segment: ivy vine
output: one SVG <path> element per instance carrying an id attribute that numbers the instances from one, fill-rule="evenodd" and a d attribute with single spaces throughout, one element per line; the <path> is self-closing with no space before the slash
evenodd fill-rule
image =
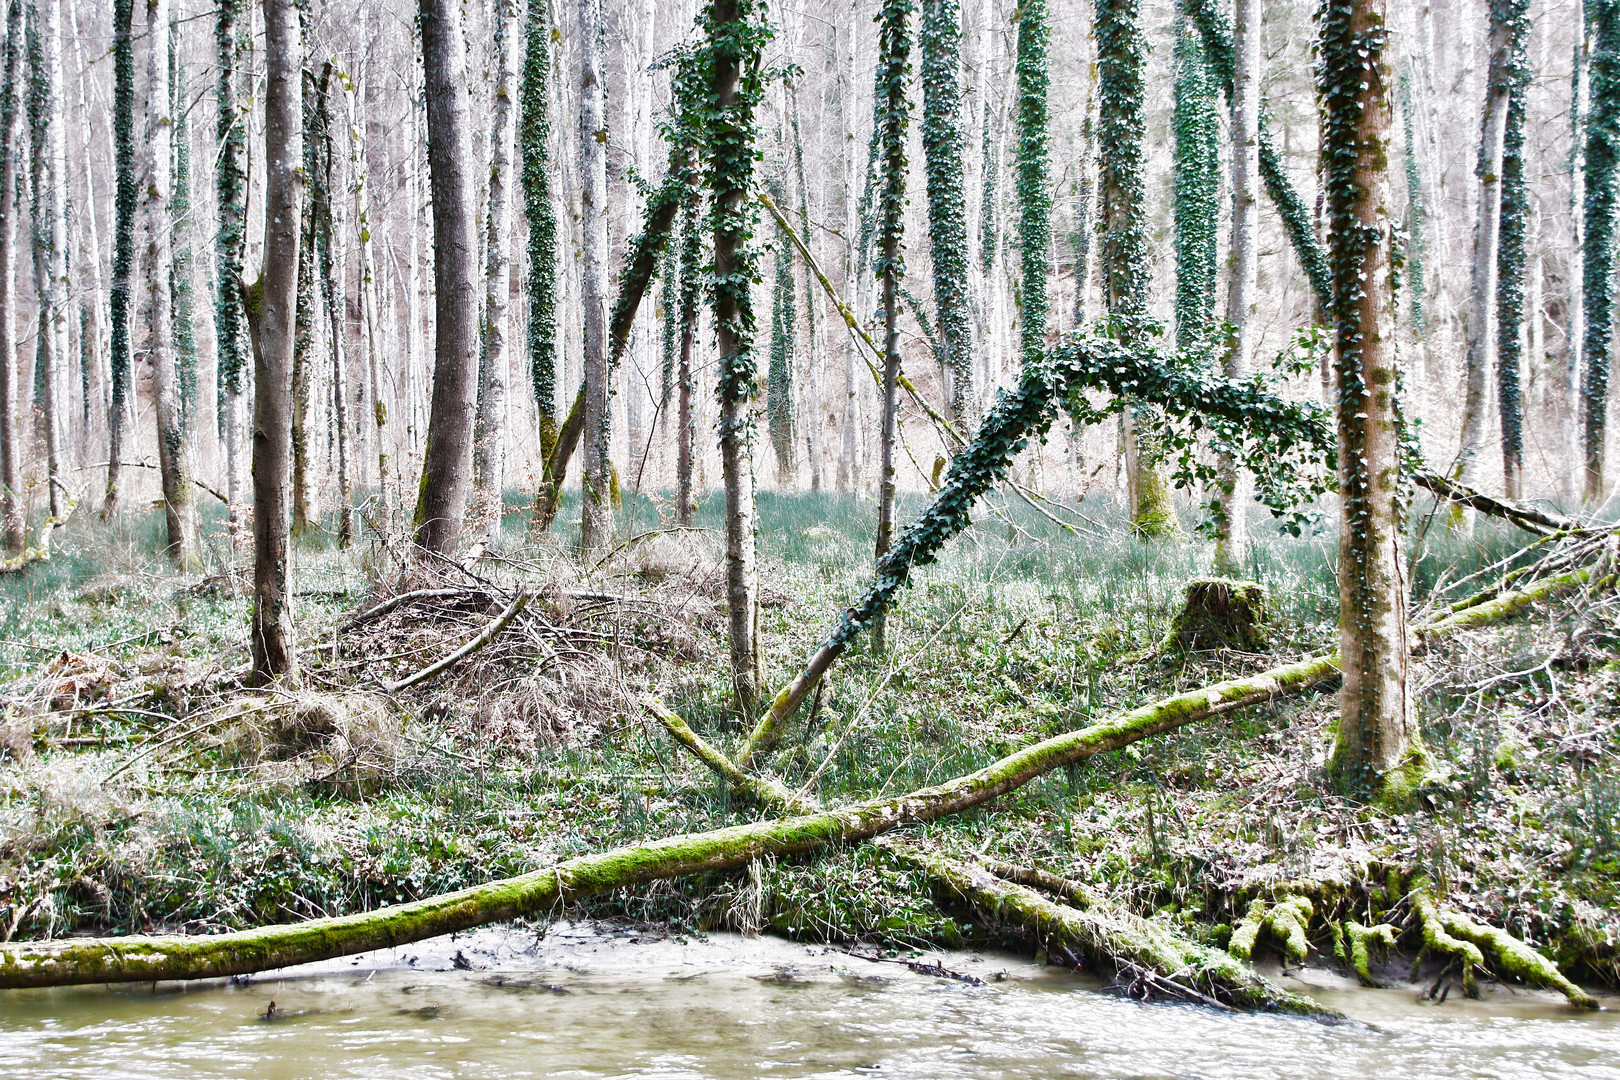
<path id="1" fill-rule="evenodd" d="M 1589 107 L 1585 148 L 1586 172 L 1582 285 L 1585 322 L 1582 350 L 1586 358 L 1582 389 L 1588 498 L 1600 498 L 1613 322 L 1614 217 L 1620 201 L 1620 69 L 1620 0 L 1587 0 L 1586 9 L 1592 43 L 1589 64 Z"/>
<path id="2" fill-rule="evenodd" d="M 1176 19 L 1174 107 L 1173 126 L 1175 134 L 1173 196 L 1177 280 L 1175 322 L 1177 347 L 1188 348 L 1207 337 L 1213 328 L 1217 261 L 1217 240 L 1219 209 L 1219 124 L 1215 106 L 1216 87 L 1209 70 L 1202 38 L 1188 31 L 1186 18 Z"/>
<path id="3" fill-rule="evenodd" d="M 557 220 L 551 197 L 548 141 L 550 133 L 549 98 L 550 68 L 549 55 L 552 33 L 544 0 L 528 0 L 525 28 L 526 51 L 519 92 L 519 159 L 525 211 L 529 226 L 527 246 L 527 343 L 532 383 L 537 405 L 542 459 L 549 459 L 557 438 L 556 403 L 556 347 L 557 315 L 556 248 Z"/>
<path id="4" fill-rule="evenodd" d="M 965 135 L 962 124 L 959 75 L 961 34 L 959 0 L 923 0 L 919 32 L 924 107 L 921 134 L 924 155 L 935 304 L 938 314 L 938 358 L 952 373 L 952 412 L 957 416 L 965 415 L 973 398 L 973 347 L 968 275 L 968 246 L 964 176 Z"/>
<path id="5" fill-rule="evenodd" d="M 1507 62 L 1505 75 L 1509 97 L 1504 133 L 1500 198 L 1496 304 L 1498 327 L 1498 395 L 1504 471 L 1515 484 L 1521 469 L 1523 442 L 1520 368 L 1523 354 L 1520 335 L 1524 320 L 1524 281 L 1529 201 L 1524 162 L 1526 101 L 1532 73 L 1528 54 L 1529 0 L 1492 0 L 1492 19 L 1507 28 Z"/>
<path id="6" fill-rule="evenodd" d="M 1020 214 L 1019 237 L 1021 256 L 1021 319 L 1020 354 L 1025 366 L 1039 362 L 1045 350 L 1050 311 L 1047 284 L 1051 274 L 1051 240 L 1050 141 L 1048 127 L 1048 62 L 1049 30 L 1047 0 L 1024 0 L 1019 12 L 1016 52 L 1016 71 L 1018 102 L 1017 196 Z"/>

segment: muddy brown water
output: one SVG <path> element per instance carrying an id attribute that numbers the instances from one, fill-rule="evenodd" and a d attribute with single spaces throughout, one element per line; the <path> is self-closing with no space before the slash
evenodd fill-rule
<path id="1" fill-rule="evenodd" d="M 1352 1023 L 1331 1025 L 1289 1017 L 1226 1014 L 1199 1006 L 1143 1005 L 1103 993 L 1095 983 L 1009 955 L 956 953 L 928 957 L 983 986 L 776 939 L 718 934 L 686 939 L 564 923 L 538 942 L 530 932 L 502 928 L 260 976 L 244 982 L 0 992 L 0 1078 L 376 1078 L 402 1080 L 473 1077 L 802 1078 L 874 1076 L 916 1078 L 1175 1078 L 1311 1080 L 1315 1078 L 1620 1078 L 1620 999 L 1600 1013 L 1580 1013 L 1539 992 L 1492 990 L 1483 1000 L 1422 1004 L 1413 990 L 1361 990 L 1327 972 L 1309 971 L 1290 982 L 1350 1016 Z"/>

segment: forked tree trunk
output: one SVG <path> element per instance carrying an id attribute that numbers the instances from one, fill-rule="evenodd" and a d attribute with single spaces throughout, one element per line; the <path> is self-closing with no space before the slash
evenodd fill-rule
<path id="1" fill-rule="evenodd" d="M 607 543 L 613 531 L 613 509 L 610 498 L 611 464 L 609 457 L 611 427 L 607 324 L 609 258 L 607 160 L 607 124 L 601 60 L 604 32 L 602 0 L 579 0 L 580 114 L 578 120 L 582 246 L 581 275 L 584 387 L 582 477 L 581 550 L 589 555 Z M 553 470 L 553 482 L 560 487 L 563 469 Z"/>
<path id="2" fill-rule="evenodd" d="M 1328 9 L 1320 24 L 1321 59 L 1318 80 L 1323 112 L 1325 183 L 1331 229 L 1329 243 L 1334 286 L 1334 358 L 1341 512 L 1339 565 L 1340 641 L 1343 675 L 1340 722 L 1331 767 L 1344 789 L 1364 795 L 1399 786 L 1400 773 L 1413 773 L 1422 762 L 1408 681 L 1409 649 L 1401 534 L 1400 461 L 1394 294 L 1391 285 L 1389 149 L 1392 113 L 1386 56 L 1387 0 L 1355 0 Z"/>
<path id="3" fill-rule="evenodd" d="M 474 186 L 466 54 L 458 4 L 450 0 L 420 0 L 419 11 L 423 48 L 434 244 L 435 344 L 432 391 L 421 485 L 414 522 L 417 542 L 430 551 L 450 556 L 459 542 L 467 501 L 476 397 L 479 314 L 473 199 Z"/>
<path id="4" fill-rule="evenodd" d="M 1258 292 L 1258 261 L 1255 247 L 1258 218 L 1259 152 L 1259 110 L 1262 13 L 1257 0 L 1234 0 L 1234 81 L 1230 105 L 1232 152 L 1231 236 L 1226 320 L 1230 327 L 1224 358 L 1225 375 L 1234 379 L 1250 373 L 1256 334 L 1255 321 Z M 1247 511 L 1253 484 L 1250 476 L 1231 455 L 1223 455 L 1218 464 L 1218 503 L 1220 507 L 1215 553 L 1215 569 L 1218 574 L 1241 578 L 1247 554 Z"/>
<path id="5" fill-rule="evenodd" d="M 20 453 L 18 425 L 16 343 L 14 302 L 16 295 L 16 227 L 21 208 L 16 196 L 16 165 L 21 136 L 22 101 L 19 92 L 23 55 L 23 0 L 9 0 L 4 41 L 4 78 L 0 85 L 0 539 L 8 556 L 22 552 L 26 544 L 26 525 L 20 493 Z"/>
<path id="6" fill-rule="evenodd" d="M 252 441 L 254 590 L 250 643 L 252 654 L 250 682 L 258 686 L 297 676 L 289 582 L 289 493 L 291 384 L 299 245 L 299 221 L 305 180 L 301 167 L 304 136 L 300 106 L 303 51 L 297 10 L 292 0 L 264 0 L 266 84 L 265 88 L 266 206 L 263 272 L 252 290 L 250 314 L 255 356 L 254 428 Z"/>
<path id="7" fill-rule="evenodd" d="M 519 31 L 516 0 L 496 0 L 494 15 L 496 80 L 490 166 L 484 340 L 475 461 L 475 520 L 483 531 L 486 547 L 493 549 L 500 546 L 504 486 L 508 367 L 508 316 L 511 268 L 510 250 L 511 204 L 508 191 L 512 173 L 513 141 L 512 106 L 517 83 L 512 58 L 513 41 Z"/>

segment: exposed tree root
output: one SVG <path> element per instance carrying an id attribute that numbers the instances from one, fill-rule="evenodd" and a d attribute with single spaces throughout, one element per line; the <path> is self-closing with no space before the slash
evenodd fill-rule
<path id="1" fill-rule="evenodd" d="M 1295 895 L 1273 905 L 1259 899 L 1251 901 L 1247 913 L 1234 930 L 1229 946 L 1232 955 L 1243 960 L 1250 960 L 1262 933 L 1268 934 L 1281 948 L 1285 956 L 1302 964 L 1310 952 L 1307 931 L 1314 908 L 1307 897 Z"/>
<path id="2" fill-rule="evenodd" d="M 1471 997 L 1478 997 L 1477 972 L 1486 969 L 1486 953 L 1491 957 L 1495 972 L 1535 985 L 1558 990 L 1575 1006 L 1596 1009 L 1597 1001 L 1565 977 L 1554 964 L 1506 931 L 1480 923 L 1460 912 L 1440 905 L 1430 892 L 1426 882 L 1418 882 L 1409 897 L 1412 909 L 1418 920 L 1423 946 L 1418 956 L 1452 957 L 1461 965 L 1464 991 Z"/>
<path id="3" fill-rule="evenodd" d="M 1396 948 L 1398 929 L 1386 922 L 1369 927 L 1352 920 L 1347 920 L 1336 927 L 1335 952 L 1337 958 L 1354 972 L 1364 986 L 1379 987 L 1385 985 L 1371 974 L 1371 947 L 1376 944 L 1386 951 Z"/>
<path id="4" fill-rule="evenodd" d="M 1304 996 L 1275 985 L 1223 950 L 1201 946 L 1158 924 L 1117 908 L 1094 894 L 1085 910 L 1054 902 L 1026 886 L 1000 878 L 984 868 L 961 863 L 887 839 L 880 844 L 906 864 L 931 876 L 952 899 L 968 904 L 984 918 L 1032 933 L 1051 957 L 1078 954 L 1116 969 L 1129 993 L 1141 998 L 1170 998 L 1227 1007 L 1273 1010 L 1327 1017 L 1340 1015 Z"/>

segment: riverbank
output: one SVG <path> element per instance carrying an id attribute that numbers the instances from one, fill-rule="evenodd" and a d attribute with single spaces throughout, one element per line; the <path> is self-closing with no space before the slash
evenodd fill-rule
<path id="1" fill-rule="evenodd" d="M 246 606 L 222 536 L 206 576 L 173 577 L 138 530 L 113 538 L 68 530 L 56 560 L 5 582 L 5 768 L 0 780 L 0 930 L 27 939 L 74 933 L 205 932 L 368 909 L 547 866 L 572 854 L 759 817 L 674 746 L 634 699 L 651 689 L 710 740 L 734 745 L 743 725 L 727 706 L 717 537 L 708 531 L 650 534 L 583 568 L 554 548 L 526 548 L 515 514 L 505 557 L 408 585 L 451 591 L 354 628 L 343 623 L 403 587 L 382 544 L 349 554 L 303 545 L 295 572 L 305 679 L 297 692 L 244 696 L 231 681 L 245 660 Z M 1450 906 L 1539 946 L 1585 983 L 1613 985 L 1620 932 L 1620 739 L 1611 721 L 1620 689 L 1620 617 L 1609 597 L 1573 598 L 1433 649 L 1417 670 L 1423 730 L 1437 767 L 1408 806 L 1357 807 L 1334 795 L 1322 772 L 1334 715 L 1331 692 L 1236 713 L 1061 770 L 983 809 L 908 832 L 911 840 L 1073 877 L 1205 944 L 1225 946 L 1251 900 L 1308 893 L 1318 904 L 1309 931 L 1314 955 L 1330 958 L 1344 920 L 1391 917 L 1409 954 L 1420 942 L 1404 893 L 1421 879 Z M 1250 570 L 1271 594 L 1272 626 L 1265 652 L 1165 655 L 1155 651 L 1206 554 L 1200 545 L 1135 541 L 1108 506 L 1085 505 L 1068 533 L 1022 505 L 998 506 L 930 568 L 893 614 L 890 653 L 850 655 L 768 764 L 789 785 L 829 804 L 915 788 L 969 771 L 1023 745 L 1169 693 L 1275 665 L 1333 644 L 1336 614 L 1329 539 L 1268 537 L 1257 544 Z M 770 929 L 805 942 L 866 942 L 897 949 L 1018 942 L 1021 936 L 938 901 L 932 881 L 876 847 L 858 846 L 815 859 L 650 886 L 588 901 L 574 914 L 656 921 L 678 932 Z M 766 640 L 773 683 L 793 672 L 866 580 L 870 505 L 806 494 L 762 499 Z M 1416 543 L 1415 608 L 1436 589 L 1510 555 L 1525 537 L 1482 524 L 1475 542 L 1432 528 Z M 478 578 L 501 590 L 532 589 L 538 629 L 507 635 L 444 676 L 400 692 L 385 689 L 471 638 L 499 609 Z"/>

